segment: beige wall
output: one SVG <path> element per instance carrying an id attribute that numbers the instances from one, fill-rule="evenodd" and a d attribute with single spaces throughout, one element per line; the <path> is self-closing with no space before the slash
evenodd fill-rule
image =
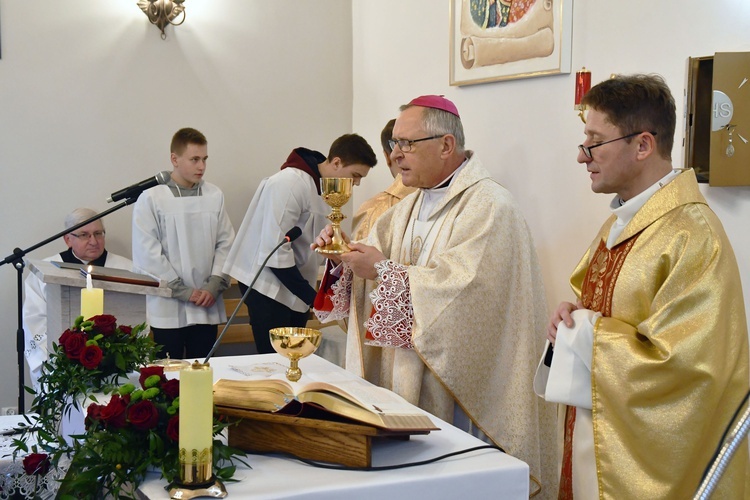
<path id="1" fill-rule="evenodd" d="M 3 259 L 16 247 L 26 248 L 62 229 L 64 215 L 78 205 L 107 210 L 106 198 L 114 191 L 169 168 L 170 137 L 179 127 L 192 126 L 204 132 L 210 141 L 207 178 L 225 191 L 230 218 L 237 227 L 261 178 L 276 172 L 292 148 L 303 145 L 325 151 L 337 136 L 351 131 L 352 76 L 351 7 L 349 0 L 293 2 L 233 0 L 187 0 L 187 18 L 183 26 L 168 28 L 165 42 L 132 0 L 43 0 L 32 2 L 0 0 L 0 34 L 3 43 L 0 64 L 0 218 L 0 253 Z M 0 406 L 16 406 L 16 272 L 8 265 L 0 267 Z M 108 249 L 130 256 L 130 206 L 106 217 Z M 60 240 L 29 254 L 33 258 L 42 258 L 64 249 Z"/>
<path id="2" fill-rule="evenodd" d="M 109 193 L 168 168 L 168 141 L 176 128 L 192 125 L 208 134 L 210 159 L 207 179 L 225 189 L 232 220 L 237 226 L 260 179 L 276 170 L 291 148 L 301 145 L 324 149 L 341 133 L 357 130 L 375 146 L 382 125 L 397 113 L 398 106 L 418 94 L 443 93 L 457 103 L 466 127 L 467 146 L 477 152 L 496 178 L 515 194 L 531 226 L 542 263 L 549 306 L 570 297 L 566 277 L 607 214 L 608 196 L 592 195 L 584 169 L 575 162 L 576 146 L 583 140 L 582 125 L 572 109 L 573 74 L 461 87 L 448 86 L 449 2 L 445 0 L 327 0 L 284 2 L 253 0 L 188 0 L 186 24 L 169 30 L 166 42 L 131 0 L 41 0 L 34 2 L 0 0 L 0 157 L 1 213 L 0 258 L 10 254 L 14 247 L 25 248 L 60 229 L 65 212 L 81 204 L 104 211 Z M 579 0 L 574 4 L 573 71 L 584 65 L 592 70 L 594 83 L 614 72 L 656 72 L 664 75 L 678 99 L 678 130 L 673 159 L 681 165 L 682 113 L 686 58 L 722 51 L 749 51 L 750 4 L 742 0 L 718 0 L 709 7 L 696 0 L 609 2 Z M 750 286 L 750 188 L 703 188 L 709 202 L 723 220 L 738 257 L 746 291 Z M 10 266 L 0 267 L 0 406 L 13 406 L 16 400 L 15 329 L 15 273 Z M 106 218 L 109 249 L 130 255 L 130 206 Z M 381 164 L 355 193 L 354 205 L 386 186 L 390 179 Z M 39 259 L 60 249 L 52 243 L 30 255 Z"/>
<path id="3" fill-rule="evenodd" d="M 584 141 L 583 126 L 573 109 L 574 74 L 561 75 L 458 87 L 449 86 L 449 1 L 424 0 L 369 0 L 353 2 L 354 36 L 354 128 L 373 137 L 391 117 L 396 116 L 399 105 L 420 94 L 444 94 L 456 103 L 465 126 L 467 148 L 475 150 L 495 178 L 515 194 L 531 227 L 542 264 L 550 309 L 571 296 L 568 276 L 607 215 L 610 196 L 592 194 L 586 168 L 576 163 L 577 145 Z M 719 51 L 750 51 L 750 2 L 738 0 L 718 0 L 708 4 L 694 0 L 607 2 L 592 0 L 575 0 L 573 10 L 572 72 L 585 66 L 592 71 L 592 83 L 608 78 L 611 73 L 661 73 L 672 89 L 677 102 L 678 127 L 673 158 L 676 166 L 682 166 L 683 106 L 687 57 L 709 55 Z M 723 222 L 737 255 L 745 288 L 746 305 L 750 294 L 750 187 L 733 188 L 706 188 L 702 191 Z M 388 183 L 387 172 L 380 171 L 378 182 L 367 182 L 355 196 L 356 203 Z"/>

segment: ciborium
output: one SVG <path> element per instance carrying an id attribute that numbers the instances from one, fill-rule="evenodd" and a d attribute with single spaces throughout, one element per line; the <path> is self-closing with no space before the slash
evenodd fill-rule
<path id="1" fill-rule="evenodd" d="M 301 358 L 306 357 L 315 352 L 321 342 L 322 334 L 319 330 L 299 327 L 284 327 L 271 329 L 269 334 L 272 345 L 276 352 L 290 359 L 290 366 L 285 373 L 288 380 L 295 382 L 300 379 L 302 372 L 298 366 L 298 362 Z"/>
<path id="2" fill-rule="evenodd" d="M 350 249 L 343 239 L 341 232 L 340 223 L 347 217 L 341 212 L 340 208 L 345 205 L 352 195 L 353 178 L 320 178 L 321 195 L 326 204 L 332 207 L 332 211 L 327 217 L 331 222 L 333 231 L 332 242 L 325 246 L 316 248 L 316 251 L 325 255 L 339 255 L 350 251 Z"/>

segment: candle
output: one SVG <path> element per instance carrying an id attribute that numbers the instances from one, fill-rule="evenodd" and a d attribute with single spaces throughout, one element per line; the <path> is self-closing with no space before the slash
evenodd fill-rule
<path id="1" fill-rule="evenodd" d="M 204 364 L 195 361 L 192 365 L 180 371 L 180 398 L 179 439 L 180 479 L 183 484 L 202 484 L 210 481 L 213 476 L 212 468 L 213 400 L 213 375 L 212 370 L 208 363 Z"/>
<path id="2" fill-rule="evenodd" d="M 105 290 L 93 287 L 91 274 L 92 270 L 92 266 L 89 266 L 87 276 L 87 287 L 81 289 L 81 314 L 86 320 L 94 316 L 103 314 L 103 299 L 104 291 Z"/>
<path id="3" fill-rule="evenodd" d="M 580 109 L 580 104 L 583 97 L 591 88 L 591 72 L 587 70 L 584 66 L 580 72 L 576 72 L 575 81 L 575 105 L 576 109 Z"/>

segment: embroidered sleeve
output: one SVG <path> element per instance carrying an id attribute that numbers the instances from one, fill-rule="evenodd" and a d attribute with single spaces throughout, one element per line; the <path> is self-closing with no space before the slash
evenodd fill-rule
<path id="1" fill-rule="evenodd" d="M 323 323 L 331 321 L 345 319 L 348 317 L 350 302 L 353 273 L 350 268 L 345 268 L 341 276 L 325 291 L 322 283 L 318 294 L 320 297 L 321 293 L 325 295 L 325 304 L 316 297 L 314 312 L 319 321 Z"/>
<path id="2" fill-rule="evenodd" d="M 370 294 L 373 310 L 371 317 L 365 323 L 367 340 L 365 344 L 386 347 L 394 347 L 412 349 L 411 336 L 413 328 L 413 309 L 409 287 L 408 266 L 402 265 L 389 260 L 385 260 L 374 264 L 379 276 L 379 284 Z"/>

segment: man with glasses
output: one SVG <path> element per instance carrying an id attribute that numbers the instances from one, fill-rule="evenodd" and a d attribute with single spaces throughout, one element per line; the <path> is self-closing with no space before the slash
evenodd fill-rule
<path id="1" fill-rule="evenodd" d="M 564 424 L 560 498 L 692 498 L 705 470 L 748 389 L 748 336 L 740 277 L 735 257 L 722 225 L 701 194 L 693 170 L 672 167 L 671 154 L 676 121 L 675 101 L 663 79 L 655 74 L 613 77 L 592 88 L 581 101 L 589 110 L 584 131 L 586 139 L 579 147 L 578 162 L 587 167 L 593 192 L 612 194 L 611 214 L 570 278 L 575 300 L 561 303 L 548 322 L 547 335 L 550 347 L 538 370 L 534 388 L 549 401 L 559 403 Z M 719 484 L 717 498 L 748 498 L 744 486 L 748 463 L 747 446 L 741 445 Z"/>
<path id="2" fill-rule="evenodd" d="M 546 303 L 539 265 L 530 232 L 517 204 L 509 192 L 491 178 L 476 154 L 465 149 L 463 127 L 455 104 L 439 95 L 419 96 L 403 107 L 391 134 L 392 160 L 401 169 L 403 184 L 418 189 L 378 218 L 364 243 L 350 242 L 352 251 L 341 256 L 345 268 L 334 285 L 332 272 L 326 274 L 315 304 L 320 320 L 349 318 L 346 368 L 403 396 L 407 400 L 446 421 L 500 447 L 529 464 L 533 483 L 530 491 L 555 489 L 554 407 L 534 397 L 531 381 L 542 347 L 537 334 L 546 326 Z M 331 241 L 331 228 L 324 229 L 313 244 L 321 247 Z M 370 296 L 373 307 L 365 306 L 368 279 L 379 283 Z"/>
<path id="3" fill-rule="evenodd" d="M 46 284 L 30 272 L 25 281 L 25 297 L 23 305 L 25 340 L 25 355 L 29 368 L 32 385 L 37 389 L 37 382 L 41 374 L 42 363 L 48 359 L 48 354 L 52 347 L 52 343 L 57 341 L 63 332 L 53 332 L 49 336 L 47 330 L 47 313 Z M 48 261 L 95 265 L 127 270 L 132 270 L 132 262 L 127 258 L 108 252 L 105 248 L 105 231 L 102 218 L 62 236 L 69 249 L 43 260 Z M 95 216 L 96 212 L 88 208 L 77 208 L 65 217 L 64 224 L 66 229 L 81 223 Z"/>

